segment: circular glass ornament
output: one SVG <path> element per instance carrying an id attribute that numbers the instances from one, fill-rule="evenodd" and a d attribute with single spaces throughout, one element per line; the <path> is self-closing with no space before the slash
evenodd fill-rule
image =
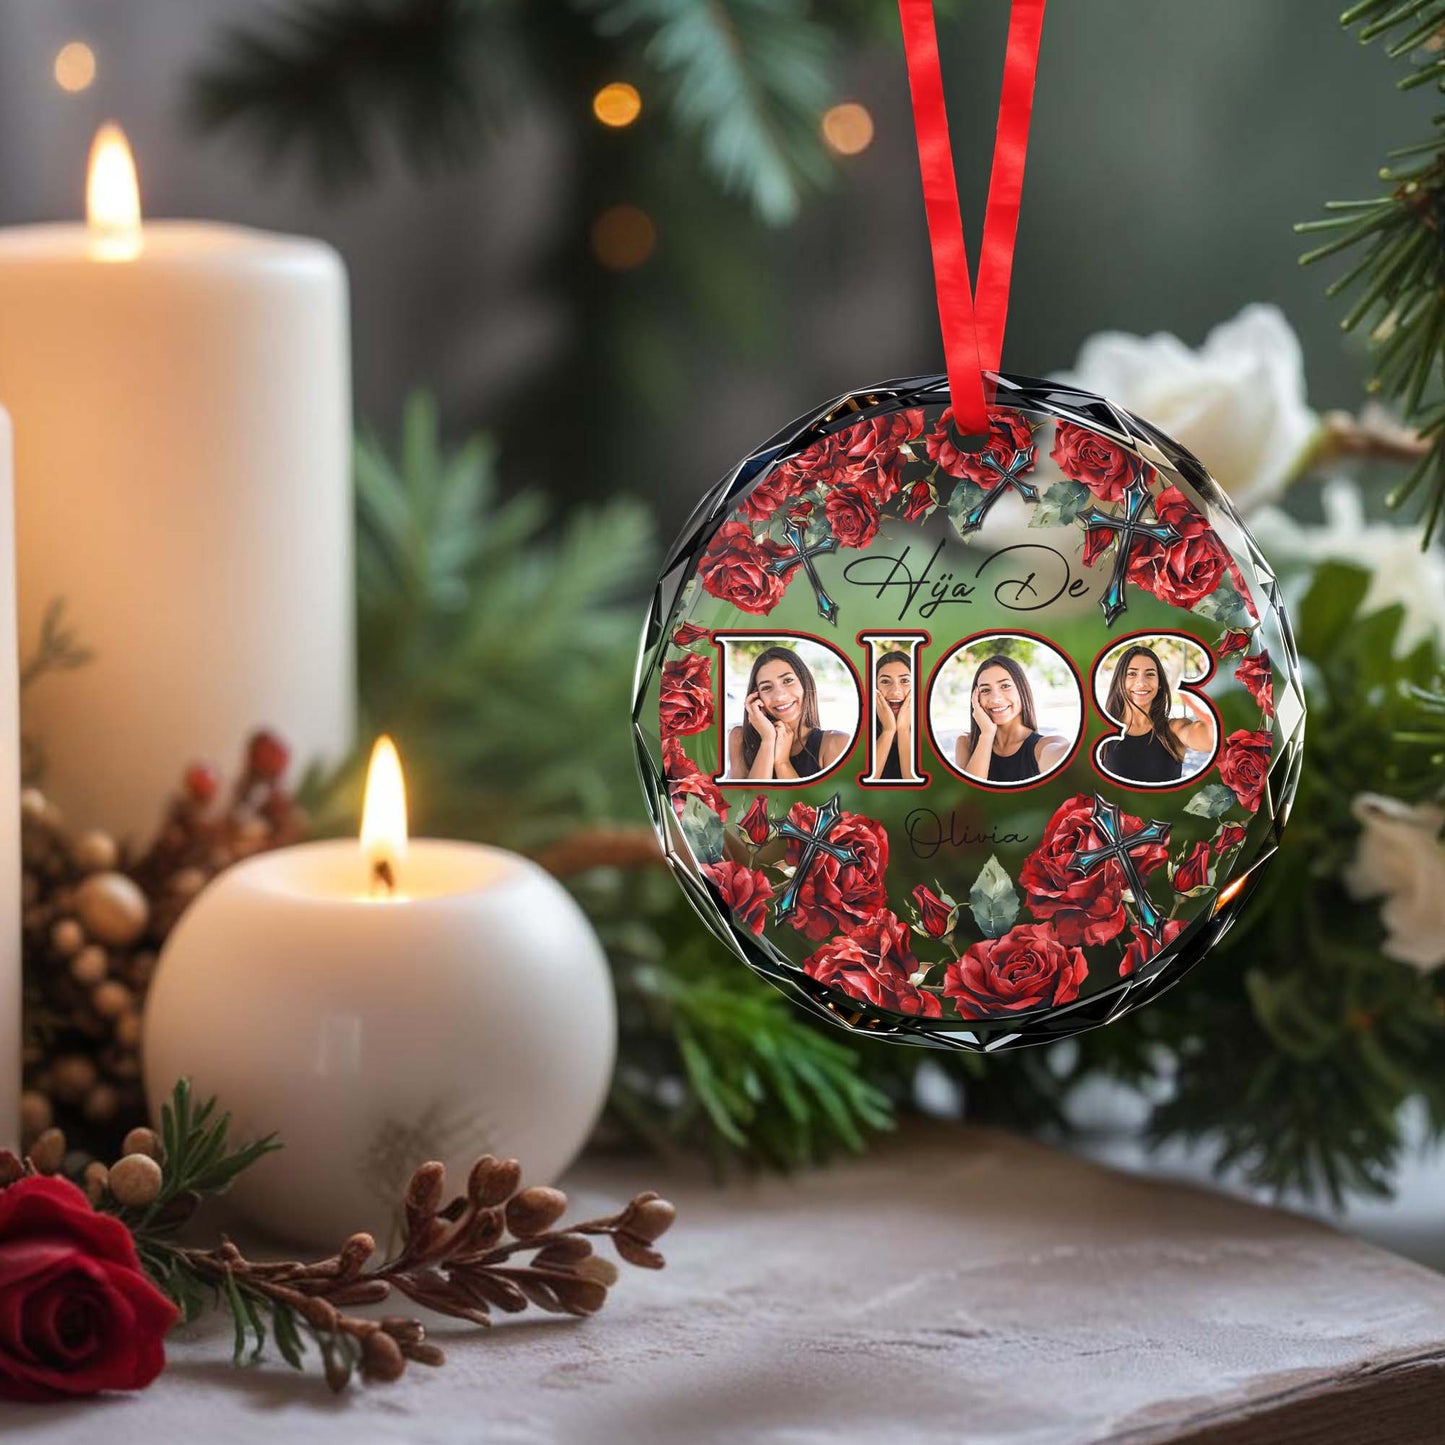
<path id="1" fill-rule="evenodd" d="M 1226 496 L 1195 457 L 1145 422 L 1090 393 L 1054 383 L 994 375 L 989 437 L 978 451 L 955 431 L 945 377 L 897 381 L 846 395 L 793 424 L 737 466 L 702 502 L 666 561 L 645 630 L 632 714 L 646 793 L 670 866 L 706 923 L 754 971 L 841 1026 L 902 1042 L 990 1051 L 1064 1037 L 1122 1016 L 1176 982 L 1227 930 L 1277 847 L 1299 776 L 1305 713 L 1294 642 L 1275 579 Z"/>

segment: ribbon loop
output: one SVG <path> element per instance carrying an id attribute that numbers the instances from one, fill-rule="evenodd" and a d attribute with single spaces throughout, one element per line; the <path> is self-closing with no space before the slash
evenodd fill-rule
<path id="1" fill-rule="evenodd" d="M 961 432 L 984 436 L 989 428 L 983 372 L 998 370 L 1001 361 L 1045 0 L 1011 0 L 1008 44 L 995 139 L 976 294 L 971 284 L 943 91 L 932 0 L 898 0 L 900 12 L 945 358 L 956 427 Z"/>

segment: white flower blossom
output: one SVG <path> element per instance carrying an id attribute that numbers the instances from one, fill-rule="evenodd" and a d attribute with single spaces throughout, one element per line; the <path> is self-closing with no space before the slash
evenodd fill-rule
<path id="1" fill-rule="evenodd" d="M 1364 793 L 1353 799 L 1352 810 L 1362 827 L 1355 857 L 1342 874 L 1348 891 L 1357 899 L 1385 898 L 1380 915 L 1388 934 L 1382 950 L 1387 956 L 1410 964 L 1423 972 L 1431 972 L 1445 964 L 1445 843 L 1440 836 L 1445 824 L 1445 808 L 1431 804 L 1412 806 L 1383 795 Z"/>
<path id="2" fill-rule="evenodd" d="M 1086 340 L 1074 368 L 1059 379 L 1097 393 L 1146 420 L 1192 452 L 1243 511 L 1278 497 L 1295 473 L 1318 431 L 1320 418 L 1307 406 L 1301 346 L 1283 313 L 1273 305 L 1253 304 L 1211 331 L 1197 352 L 1167 332 L 1145 338 L 1121 332 L 1102 332 Z"/>
<path id="3" fill-rule="evenodd" d="M 1275 508 L 1265 508 L 1251 518 L 1251 530 L 1264 555 L 1282 572 L 1301 565 L 1311 570 L 1323 561 L 1334 560 L 1355 564 L 1370 573 L 1370 583 L 1360 609 L 1367 614 L 1398 603 L 1405 613 L 1396 642 L 1397 655 L 1405 655 L 1423 640 L 1445 636 L 1445 553 L 1438 544 L 1422 552 L 1417 529 L 1380 522 L 1366 524 L 1363 503 L 1357 486 L 1339 477 L 1329 482 L 1321 495 L 1326 522 L 1321 526 L 1303 524 Z"/>

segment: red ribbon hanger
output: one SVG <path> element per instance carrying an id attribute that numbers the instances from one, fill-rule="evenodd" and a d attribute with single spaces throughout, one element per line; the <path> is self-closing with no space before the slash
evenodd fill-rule
<path id="1" fill-rule="evenodd" d="M 957 431 L 980 437 L 988 432 L 988 409 L 983 373 L 1000 367 L 1045 0 L 1011 0 L 1009 33 L 981 250 L 977 293 L 971 285 L 942 84 L 932 0 L 899 0 L 947 375 Z"/>

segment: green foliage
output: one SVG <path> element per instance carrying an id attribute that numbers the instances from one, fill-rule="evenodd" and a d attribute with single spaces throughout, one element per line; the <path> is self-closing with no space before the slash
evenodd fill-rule
<path id="1" fill-rule="evenodd" d="M 1371 199 L 1328 203 L 1329 218 L 1297 225 L 1299 233 L 1326 233 L 1328 240 L 1301 258 L 1305 264 L 1346 252 L 1354 258 L 1350 269 L 1328 287 L 1328 295 L 1353 291 L 1354 303 L 1341 322 L 1346 331 L 1367 326 L 1375 367 L 1369 390 L 1400 404 L 1405 420 L 1418 428 L 1431 447 L 1391 495 L 1391 505 L 1400 506 L 1423 488 L 1424 542 L 1427 546 L 1440 524 L 1445 503 L 1445 391 L 1441 361 L 1445 354 L 1445 252 L 1441 245 L 1441 217 L 1445 212 L 1445 114 L 1434 116 L 1430 137 L 1394 150 L 1379 175 L 1389 192 Z M 1437 43 L 1445 28 L 1445 0 L 1363 0 L 1344 12 L 1342 24 L 1358 28 L 1361 44 L 1383 38 L 1387 55 L 1410 66 L 1397 84 L 1402 91 L 1430 83 L 1445 91 L 1445 59 Z"/>

